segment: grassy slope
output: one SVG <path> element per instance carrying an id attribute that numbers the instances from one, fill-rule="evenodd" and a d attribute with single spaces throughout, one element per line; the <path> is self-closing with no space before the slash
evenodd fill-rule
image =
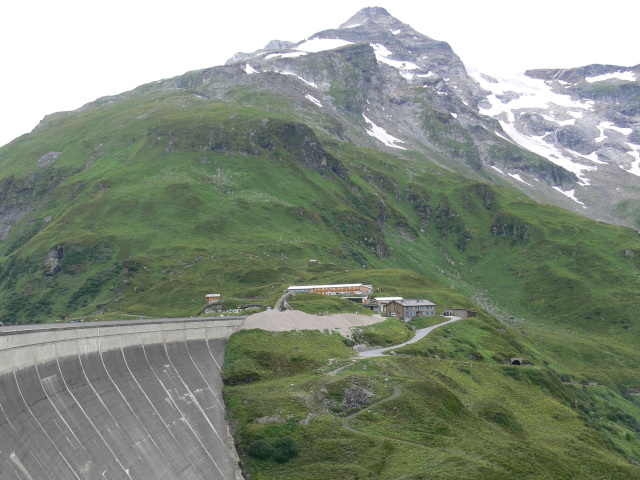
<path id="1" fill-rule="evenodd" d="M 566 383 L 546 366 L 509 367 L 493 361 L 447 360 L 417 356 L 388 357 L 350 361 L 352 354 L 337 338 L 315 332 L 273 333 L 250 331 L 231 336 L 225 367 L 227 378 L 238 363 L 250 361 L 263 372 L 262 381 L 227 387 L 225 392 L 245 470 L 257 479 L 386 478 L 594 478 L 640 478 L 640 469 L 628 462 L 640 454 L 637 436 L 640 432 L 640 402 L 635 398 L 627 399 L 604 386 L 586 387 Z M 299 456 L 285 464 L 254 458 L 246 454 L 249 444 L 262 439 L 270 441 L 287 435 L 293 437 L 299 448 Z M 351 409 L 344 406 L 343 399 L 356 385 L 374 394 L 368 407 Z M 526 339 L 515 339 L 506 332 L 503 341 L 518 349 L 532 348 Z M 448 328 L 448 336 L 464 336 L 468 327 L 465 320 Z M 494 339 L 501 336 L 494 328 Z M 425 340 L 415 348 L 424 348 Z"/>
<path id="2" fill-rule="evenodd" d="M 524 381 L 503 373 L 502 359 L 520 355 L 555 379 L 598 381 L 606 386 L 580 393 L 571 385 L 532 391 L 531 408 L 550 408 L 546 433 L 560 427 L 553 416 L 569 415 L 571 436 L 563 439 L 564 453 L 557 459 L 546 446 L 537 456 L 540 469 L 547 457 L 549 472 L 562 472 L 573 441 L 579 458 L 591 449 L 606 453 L 584 473 L 598 479 L 599 461 L 616 465 L 614 472 L 626 472 L 623 458 L 638 458 L 636 432 L 627 416 L 638 419 L 634 406 L 625 395 L 626 387 L 640 386 L 637 319 L 640 260 L 640 242 L 635 231 L 593 222 L 552 207 L 541 206 L 511 192 L 473 181 L 435 167 L 428 159 L 398 159 L 384 153 L 359 149 L 290 120 L 296 116 L 283 101 L 277 114 L 254 108 L 223 105 L 182 91 L 145 94 L 58 118 L 0 150 L 0 194 L 5 208 L 25 204 L 30 209 L 0 245 L 0 317 L 6 322 L 50 321 L 65 315 L 116 314 L 182 316 L 200 313 L 205 294 L 214 291 L 241 301 L 258 297 L 272 303 L 288 283 L 366 282 L 380 289 L 379 294 L 432 299 L 441 309 L 452 305 L 490 310 L 516 329 L 507 328 L 488 315 L 440 331 L 427 342 L 408 348 L 420 368 L 442 369 L 435 356 L 463 363 L 477 357 L 488 404 L 494 409 L 503 390 L 516 396 Z M 455 472 L 466 455 L 472 455 L 476 474 L 498 475 L 510 469 L 489 459 L 505 449 L 514 450 L 515 436 L 488 447 L 477 438 L 468 444 L 460 438 L 430 460 Z M 365 451 L 371 440 L 343 432 L 338 420 L 327 416 L 315 437 L 361 442 Z M 419 386 L 440 378 L 422 379 L 408 373 L 403 359 L 393 359 L 383 374 Z M 285 389 L 290 379 L 282 377 L 276 387 L 261 382 L 238 389 L 280 389 L 279 402 L 293 402 L 296 394 Z M 451 392 L 464 406 L 481 395 L 454 374 L 467 392 Z M 464 410 L 464 422 L 443 412 L 448 431 L 481 414 Z M 62 153 L 51 165 L 37 166 L 38 158 L 50 151 Z M 507 412 L 521 425 L 535 423 L 521 410 Z M 588 409 L 566 413 L 578 394 Z M 244 419 L 243 406 L 229 400 L 234 415 Z M 545 444 L 545 433 L 540 430 L 528 446 Z M 381 441 L 373 457 L 382 459 L 389 446 Z M 425 459 L 424 455 L 407 454 L 396 444 L 395 455 Z M 237 370 L 238 377 L 256 366 L 250 363 Z M 379 377 L 372 386 L 389 393 Z M 410 407 L 417 413 L 429 411 L 422 404 Z M 59 264 L 47 262 L 47 257 L 59 256 Z M 347 457 L 335 456 L 335 469 Z M 308 372 L 305 382 L 320 381 Z M 327 455 L 337 455 L 328 443 Z"/>
<path id="3" fill-rule="evenodd" d="M 288 283 L 361 281 L 374 284 L 381 294 L 430 299 L 441 305 L 498 307 L 522 329 L 532 328 L 559 361 L 594 377 L 622 384 L 640 383 L 636 373 L 639 358 L 632 350 L 638 337 L 636 321 L 640 242 L 636 232 L 591 221 L 555 208 L 536 204 L 510 192 L 467 179 L 435 167 L 426 159 L 402 160 L 377 151 L 362 150 L 292 121 L 299 113 L 270 94 L 264 102 L 281 105 L 277 114 L 254 108 L 217 103 L 183 91 L 153 92 L 58 117 L 0 151 L 4 205 L 26 198 L 31 209 L 0 245 L 0 315 L 4 321 L 39 321 L 100 313 L 176 316 L 199 314 L 205 294 L 214 291 L 241 302 L 257 297 L 271 303 Z M 37 166 L 38 158 L 49 151 L 62 153 L 51 165 Z M 53 254 L 62 258 L 55 269 L 45 259 Z M 567 335 L 575 341 L 565 348 Z M 331 120 L 320 116 L 317 124 Z"/>

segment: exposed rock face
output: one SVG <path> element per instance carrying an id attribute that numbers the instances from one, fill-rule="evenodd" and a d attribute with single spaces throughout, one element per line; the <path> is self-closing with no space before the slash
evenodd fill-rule
<path id="1" fill-rule="evenodd" d="M 38 163 L 37 163 L 39 167 L 45 167 L 49 165 L 55 161 L 61 154 L 61 152 L 56 152 L 50 151 L 38 158 Z"/>
<path id="2" fill-rule="evenodd" d="M 340 406 L 345 410 L 348 410 L 362 408 L 370 404 L 370 400 L 373 395 L 373 392 L 359 385 L 353 385 L 346 390 L 345 390 L 343 399 Z"/>
<path id="3" fill-rule="evenodd" d="M 11 206 L 0 212 L 0 241 L 4 241 L 10 232 L 13 226 L 27 214 L 31 209 L 29 206 L 24 205 L 20 206 Z"/>
<path id="4" fill-rule="evenodd" d="M 291 47 L 295 44 L 293 42 L 287 41 L 276 40 L 272 40 L 265 46 L 265 50 L 269 51 L 270 50 L 277 50 L 286 49 Z"/>
<path id="5" fill-rule="evenodd" d="M 581 128 L 574 125 L 570 125 L 566 126 L 563 126 L 555 132 L 555 137 L 558 143 L 560 143 L 565 148 L 576 151 L 581 154 L 588 155 L 596 150 L 596 145 L 594 132 L 589 128 Z"/>
<path id="6" fill-rule="evenodd" d="M 64 250 L 63 246 L 57 246 L 50 250 L 47 254 L 44 261 L 45 273 L 45 277 L 49 280 L 53 279 L 56 274 L 61 270 L 61 261 L 64 256 Z"/>

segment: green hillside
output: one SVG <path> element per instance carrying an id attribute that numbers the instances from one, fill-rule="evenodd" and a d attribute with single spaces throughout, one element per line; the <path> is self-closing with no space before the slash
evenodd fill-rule
<path id="1" fill-rule="evenodd" d="M 636 397 L 602 385 L 586 386 L 571 382 L 571 377 L 557 374 L 528 339 L 514 332 L 506 332 L 499 323 L 482 314 L 476 319 L 464 320 L 441 329 L 433 347 L 429 337 L 410 349 L 406 347 L 396 356 L 351 360 L 353 354 L 338 337 L 316 332 L 271 333 L 254 330 L 233 334 L 228 346 L 224 377 L 229 384 L 225 392 L 244 470 L 255 479 L 300 479 L 349 478 L 530 479 L 555 478 L 610 479 L 640 478 L 637 462 L 639 453 L 640 405 Z M 523 367 L 505 366 L 501 358 L 483 357 L 487 347 L 506 354 L 518 351 L 528 359 Z M 278 452 L 278 442 L 288 438 L 297 453 L 290 458 Z M 472 345 L 479 347 L 472 360 L 467 354 Z M 436 348 L 438 357 L 427 352 Z"/>
<path id="2" fill-rule="evenodd" d="M 233 379 L 255 371 L 260 381 L 228 388 L 230 415 L 238 424 L 240 453 L 258 478 L 419 478 L 424 463 L 440 465 L 432 474 L 439 478 L 534 478 L 541 471 L 549 478 L 630 478 L 640 476 L 640 401 L 628 388 L 640 387 L 639 321 L 640 239 L 636 231 L 600 223 L 531 200 L 518 193 L 450 172 L 430 158 L 409 151 L 401 157 L 356 147 L 336 133 L 333 117 L 319 115 L 307 122 L 308 113 L 276 96 L 253 94 L 251 107 L 209 99 L 187 90 L 148 89 L 51 118 L 35 131 L 0 149 L 0 256 L 0 319 L 6 323 L 52 322 L 66 317 L 197 316 L 205 306 L 205 294 L 215 292 L 234 302 L 273 304 L 283 289 L 294 283 L 364 282 L 373 284 L 380 294 L 429 299 L 439 304 L 438 314 L 447 306 L 472 307 L 482 312 L 479 318 L 445 328 L 402 352 L 410 356 L 348 363 L 352 353 L 338 337 L 306 334 L 294 339 L 299 348 L 316 341 L 314 358 L 297 361 L 289 340 L 276 347 L 270 334 L 243 333 L 231 339 L 227 369 L 234 369 Z M 357 432 L 344 428 L 345 410 L 332 410 L 316 396 L 318 391 L 339 405 L 346 389 L 355 384 L 372 391 L 374 402 L 391 396 L 397 386 L 401 396 L 345 421 Z M 303 448 L 291 463 L 256 460 L 243 450 L 253 441 L 290 436 Z M 288 420 L 271 427 L 257 427 L 256 419 L 281 410 Z M 325 376 L 336 359 L 351 365 L 336 376 Z M 516 355 L 531 365 L 520 370 L 503 364 Z M 315 416 L 307 428 L 297 426 L 310 412 Z M 593 389 L 565 382 L 599 382 Z M 241 343 L 252 334 L 250 347 Z M 415 420 L 429 418 L 428 427 Z"/>
<path id="3" fill-rule="evenodd" d="M 219 291 L 230 297 L 270 296 L 290 283 L 344 277 L 344 270 L 359 270 L 348 275 L 367 282 L 368 268 L 401 268 L 457 287 L 470 297 L 481 292 L 512 313 L 534 315 L 538 320 L 555 323 L 567 318 L 585 327 L 628 335 L 616 319 L 635 311 L 628 294 L 636 291 L 639 243 L 636 232 L 593 222 L 557 209 L 542 206 L 504 190 L 467 179 L 435 166 L 426 158 L 400 159 L 375 151 L 365 151 L 298 122 L 292 112 L 281 109 L 279 117 L 265 111 L 201 99 L 186 91 L 138 95 L 56 118 L 0 150 L 2 209 L 23 212 L 1 244 L 2 319 L 22 322 L 50 320 L 64 315 L 90 314 L 98 310 L 150 315 L 193 315 L 201 309 L 206 292 Z M 42 160 L 49 151 L 59 155 L 51 163 Z"/>

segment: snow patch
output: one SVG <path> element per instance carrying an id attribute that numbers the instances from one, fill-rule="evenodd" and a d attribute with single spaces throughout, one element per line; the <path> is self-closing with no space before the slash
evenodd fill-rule
<path id="1" fill-rule="evenodd" d="M 398 35 L 401 31 L 401 29 L 396 29 L 398 30 L 390 30 L 390 32 L 394 35 Z"/>
<path id="2" fill-rule="evenodd" d="M 626 153 L 631 156 L 636 160 L 631 164 L 630 169 L 626 171 L 640 177 L 640 145 L 631 144 L 630 142 L 626 144 L 633 150 Z"/>
<path id="3" fill-rule="evenodd" d="M 245 66 L 244 70 L 246 74 L 252 74 L 259 73 L 258 71 L 253 68 L 247 63 Z"/>
<path id="4" fill-rule="evenodd" d="M 345 28 L 355 28 L 361 25 L 362 25 L 362 23 L 358 23 L 358 24 L 349 25 L 344 27 Z"/>
<path id="5" fill-rule="evenodd" d="M 600 122 L 599 126 L 606 130 L 612 130 L 620 133 L 624 135 L 629 135 L 633 132 L 633 128 L 624 128 L 615 126 L 615 124 L 611 122 Z"/>
<path id="6" fill-rule="evenodd" d="M 600 143 L 606 139 L 608 138 L 604 133 L 605 129 L 600 125 L 597 126 L 597 127 L 600 131 L 600 136 L 595 139 L 596 144 L 597 143 Z"/>
<path id="7" fill-rule="evenodd" d="M 508 173 L 508 177 L 509 176 L 524 184 L 531 186 L 533 186 L 521 178 L 519 174 L 514 174 Z"/>
<path id="8" fill-rule="evenodd" d="M 596 167 L 584 165 L 573 161 L 573 160 L 565 155 L 557 148 L 545 142 L 542 136 L 527 136 L 521 133 L 512 125 L 500 120 L 500 124 L 504 130 L 515 143 L 526 149 L 544 157 L 553 163 L 562 167 L 576 174 L 581 181 L 583 185 L 589 185 L 590 181 L 582 175 L 587 171 L 592 171 L 597 169 Z"/>
<path id="9" fill-rule="evenodd" d="M 322 108 L 323 106 L 320 101 L 311 95 L 310 94 L 306 94 L 305 97 L 306 98 L 319 107 Z"/>
<path id="10" fill-rule="evenodd" d="M 315 53 L 323 51 L 336 49 L 344 46 L 353 44 L 354 43 L 345 40 L 339 39 L 334 39 L 314 38 L 306 41 L 299 45 L 296 49 L 304 52 Z"/>
<path id="11" fill-rule="evenodd" d="M 540 112 L 545 119 L 556 122 L 560 125 L 574 125 L 577 118 L 581 118 L 585 112 L 593 109 L 594 101 L 576 101 L 568 95 L 556 93 L 545 81 L 528 77 L 522 73 L 511 76 L 504 76 L 488 77 L 472 67 L 468 67 L 469 73 L 483 89 L 491 92 L 487 97 L 488 107 L 479 107 L 479 113 L 498 119 L 503 129 L 509 136 L 513 142 L 576 174 L 580 180 L 580 185 L 590 185 L 590 180 L 584 176 L 584 172 L 596 170 L 596 166 L 589 166 L 578 163 L 569 155 L 545 141 L 543 136 L 526 135 L 518 131 L 515 126 L 516 111 L 523 109 L 539 109 L 547 111 L 553 105 L 570 109 L 570 114 L 573 118 L 568 120 L 558 121 L 553 117 Z M 586 157 L 591 161 L 597 161 L 590 157 Z"/>
<path id="12" fill-rule="evenodd" d="M 453 118 L 457 119 L 458 117 L 458 115 L 456 113 L 452 112 L 449 113 L 453 116 Z"/>
<path id="13" fill-rule="evenodd" d="M 395 68 L 401 71 L 401 75 L 403 70 L 414 70 L 421 68 L 417 65 L 408 61 L 402 61 L 389 59 L 388 57 L 392 55 L 392 52 L 387 49 L 384 45 L 380 44 L 370 44 L 374 51 L 376 58 L 378 62 L 386 64 Z M 406 71 L 404 77 L 407 78 Z M 411 78 L 413 78 L 413 74 L 411 74 Z"/>
<path id="14" fill-rule="evenodd" d="M 572 149 L 568 149 L 566 150 L 575 156 L 584 158 L 597 164 L 608 164 L 608 162 L 603 161 L 599 160 L 596 150 L 591 153 L 587 155 L 582 154 L 576 151 L 570 150 Z"/>
<path id="15" fill-rule="evenodd" d="M 491 169 L 492 168 L 500 173 L 500 174 L 505 175 L 505 174 L 502 170 L 497 167 L 493 165 L 491 165 Z"/>
<path id="16" fill-rule="evenodd" d="M 630 71 L 625 71 L 623 72 L 619 71 L 617 72 L 609 73 L 597 76 L 591 77 L 586 77 L 585 80 L 590 83 L 598 82 L 613 79 L 621 80 L 626 81 L 636 81 L 636 77 L 634 72 Z"/>
<path id="17" fill-rule="evenodd" d="M 292 72 L 285 71 L 281 71 L 279 72 L 275 72 L 284 75 L 288 75 L 293 76 L 297 78 L 313 88 L 318 88 L 316 84 L 308 81 L 303 78 Z"/>
<path id="18" fill-rule="evenodd" d="M 266 59 L 279 58 L 294 58 L 306 55 L 307 53 L 302 51 L 298 51 L 297 52 L 279 53 L 275 53 L 269 54 L 264 58 Z"/>
<path id="19" fill-rule="evenodd" d="M 573 109 L 573 116 L 583 110 L 591 110 L 593 102 L 581 102 L 573 100 L 570 96 L 556 93 L 542 80 L 530 78 L 523 74 L 519 74 L 509 77 L 496 77 L 497 82 L 491 82 L 479 71 L 470 70 L 470 75 L 479 83 L 482 88 L 493 93 L 487 97 L 491 105 L 491 109 L 481 109 L 481 113 L 494 116 L 501 113 L 506 113 L 512 119 L 514 110 L 529 108 L 538 108 L 546 110 L 552 104 Z M 497 97 L 509 92 L 514 92 L 518 96 L 505 103 Z"/>
<path id="20" fill-rule="evenodd" d="M 367 134 L 377 139 L 387 146 L 404 150 L 406 150 L 406 148 L 395 144 L 398 143 L 405 143 L 400 140 L 386 132 L 383 128 L 376 125 L 368 118 L 363 114 L 364 119 L 370 127 L 370 130 L 367 130 Z"/>
<path id="21" fill-rule="evenodd" d="M 568 191 L 564 191 L 558 187 L 557 186 L 552 188 L 557 191 L 571 199 L 585 208 L 587 208 L 584 203 L 578 200 L 575 196 L 575 189 L 572 189 Z"/>

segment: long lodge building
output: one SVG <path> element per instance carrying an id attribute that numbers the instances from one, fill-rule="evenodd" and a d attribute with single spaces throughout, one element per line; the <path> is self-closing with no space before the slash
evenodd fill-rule
<path id="1" fill-rule="evenodd" d="M 360 283 L 354 284 L 341 284 L 321 285 L 291 286 L 288 288 L 288 292 L 293 293 L 313 293 L 327 295 L 370 295 L 373 291 L 373 286 Z"/>

